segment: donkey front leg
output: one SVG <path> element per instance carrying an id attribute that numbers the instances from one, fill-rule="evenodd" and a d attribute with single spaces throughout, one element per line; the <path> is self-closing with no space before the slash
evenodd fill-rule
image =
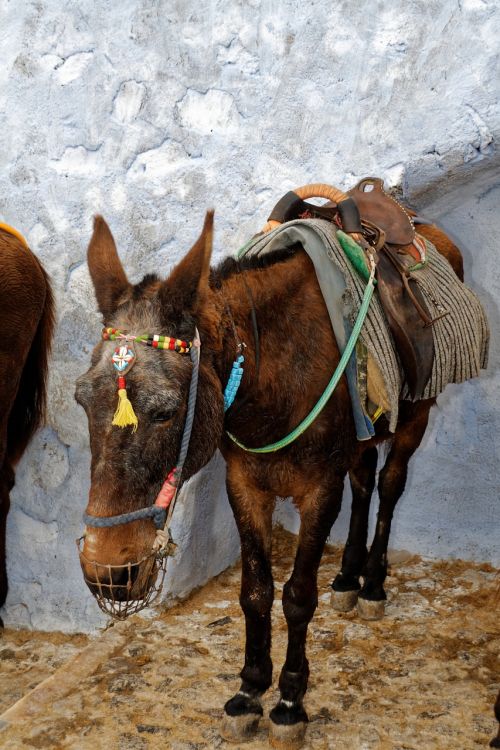
<path id="1" fill-rule="evenodd" d="M 343 489 L 343 477 L 336 474 L 327 487 L 323 486 L 308 497 L 294 499 L 300 510 L 301 522 L 298 544 L 292 575 L 283 588 L 283 609 L 288 628 L 288 644 L 285 662 L 279 680 L 280 700 L 270 713 L 270 741 L 273 747 L 286 749 L 299 748 L 303 744 L 308 717 L 303 705 L 303 699 L 307 688 L 309 668 L 306 652 L 307 629 L 318 603 L 317 573 L 327 537 L 340 509 Z"/>
<path id="2" fill-rule="evenodd" d="M 241 542 L 242 568 L 240 603 L 245 616 L 246 634 L 245 661 L 241 674 L 242 681 L 239 692 L 224 705 L 225 714 L 221 735 L 228 741 L 239 742 L 250 739 L 256 731 L 263 712 L 260 698 L 272 683 L 271 640 L 271 612 L 274 596 L 274 589 L 271 564 L 272 516 L 275 501 L 275 496 L 255 489 L 251 490 L 233 479 L 229 465 L 227 485 L 229 498 L 239 531 Z"/>
<path id="3" fill-rule="evenodd" d="M 380 473 L 378 485 L 379 507 L 374 537 L 363 573 L 364 583 L 358 598 L 358 613 L 364 619 L 372 620 L 381 619 L 384 615 L 386 595 L 383 585 L 387 574 L 387 551 L 393 514 L 395 507 L 405 488 L 409 461 L 420 444 L 427 427 L 430 409 L 434 403 L 434 399 L 415 403 L 401 402 L 401 423 L 398 427 L 388 456 L 384 466 Z"/>

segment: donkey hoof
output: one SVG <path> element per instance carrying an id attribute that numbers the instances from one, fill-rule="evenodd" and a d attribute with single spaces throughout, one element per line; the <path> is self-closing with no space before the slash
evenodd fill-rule
<path id="1" fill-rule="evenodd" d="M 242 692 L 238 692 L 235 696 L 226 703 L 224 709 L 224 716 L 220 732 L 221 736 L 227 741 L 232 742 L 244 742 L 252 739 L 257 730 L 260 719 L 264 713 L 259 699 Z"/>
<path id="2" fill-rule="evenodd" d="M 357 610 L 360 617 L 365 620 L 379 620 L 384 617 L 385 607 L 385 600 L 370 600 L 359 597 L 357 603 Z"/>
<path id="3" fill-rule="evenodd" d="M 261 715 L 253 713 L 231 716 L 225 713 L 220 730 L 220 734 L 223 739 L 228 742 L 239 743 L 252 740 L 258 728 Z"/>
<path id="4" fill-rule="evenodd" d="M 278 750 L 299 750 L 303 746 L 305 738 L 307 722 L 299 722 L 291 725 L 283 724 L 277 724 L 271 721 L 269 732 L 269 742 L 270 746 Z"/>
<path id="5" fill-rule="evenodd" d="M 296 703 L 281 699 L 270 713 L 270 718 L 269 741 L 271 747 L 281 750 L 298 750 L 303 746 L 308 720 L 307 714 L 301 703 Z"/>
<path id="6" fill-rule="evenodd" d="M 344 613 L 349 612 L 357 605 L 359 590 L 340 591 L 332 590 L 331 599 L 331 606 L 335 611 Z"/>

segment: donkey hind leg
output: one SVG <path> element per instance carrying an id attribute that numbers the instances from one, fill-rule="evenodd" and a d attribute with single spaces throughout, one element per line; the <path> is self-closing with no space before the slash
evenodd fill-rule
<path id="1" fill-rule="evenodd" d="M 360 584 L 359 577 L 365 564 L 367 555 L 367 543 L 368 521 L 371 497 L 374 490 L 378 451 L 376 447 L 371 447 L 361 451 L 349 472 L 352 495 L 352 502 L 349 533 L 343 554 L 341 570 L 332 583 L 332 590 L 331 602 L 334 609 L 339 612 L 348 612 L 354 608 L 358 599 Z"/>
<path id="2" fill-rule="evenodd" d="M 309 669 L 306 653 L 307 628 L 318 604 L 317 573 L 327 537 L 340 509 L 343 489 L 343 477 L 335 474 L 328 486 L 324 486 L 310 496 L 296 501 L 300 510 L 301 524 L 293 571 L 283 590 L 283 609 L 288 628 L 288 644 L 285 663 L 279 678 L 280 699 L 270 714 L 270 742 L 273 747 L 287 749 L 299 748 L 303 744 L 308 717 L 303 705 L 303 699 L 307 688 Z"/>
<path id="3" fill-rule="evenodd" d="M 387 574 L 387 550 L 394 509 L 405 488 L 409 460 L 420 444 L 428 424 L 429 412 L 435 400 L 428 400 L 415 403 L 403 402 L 401 409 L 401 423 L 398 427 L 384 467 L 380 472 L 378 485 L 379 507 L 374 537 L 362 575 L 364 582 L 358 598 L 358 614 L 364 619 L 381 619 L 384 614 L 386 595 L 383 585 Z"/>
<path id="4" fill-rule="evenodd" d="M 274 588 L 271 563 L 272 515 L 275 503 L 274 495 L 236 486 L 236 482 L 231 481 L 231 471 L 228 466 L 228 494 L 240 535 L 242 567 L 240 602 L 245 617 L 246 633 L 245 662 L 240 675 L 242 680 L 240 689 L 224 706 L 225 711 L 221 734 L 227 741 L 240 742 L 251 739 L 257 730 L 263 711 L 260 698 L 272 683 L 271 638 L 271 612 L 274 596 Z"/>
<path id="5" fill-rule="evenodd" d="M 7 517 L 10 505 L 10 491 L 14 484 L 14 473 L 9 465 L 6 461 L 0 469 L 0 607 L 4 604 L 7 594 L 6 553 L 6 539 L 5 537 Z"/>
<path id="6" fill-rule="evenodd" d="M 15 474 L 8 457 L 7 448 L 7 419 L 0 426 L 0 608 L 5 602 L 8 591 L 8 585 L 6 563 L 6 528 L 7 518 L 10 506 L 10 491 L 14 485 L 14 480 Z M 0 618 L 0 627 L 3 627 L 3 623 Z"/>
<path id="7" fill-rule="evenodd" d="M 14 473 L 6 458 L 4 462 L 0 467 L 0 607 L 4 604 L 7 596 L 8 586 L 6 564 L 6 525 L 10 504 L 10 491 L 14 484 Z M 0 617 L 0 627 L 3 627 L 3 623 Z"/>

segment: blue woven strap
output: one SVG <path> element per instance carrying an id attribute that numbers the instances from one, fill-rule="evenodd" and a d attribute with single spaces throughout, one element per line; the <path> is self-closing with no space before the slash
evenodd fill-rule
<path id="1" fill-rule="evenodd" d="M 163 528 L 166 516 L 166 510 L 154 505 L 130 512 L 108 517 L 99 517 L 83 513 L 83 521 L 86 526 L 97 528 L 107 528 L 139 520 L 150 518 L 154 521 L 156 528 Z"/>

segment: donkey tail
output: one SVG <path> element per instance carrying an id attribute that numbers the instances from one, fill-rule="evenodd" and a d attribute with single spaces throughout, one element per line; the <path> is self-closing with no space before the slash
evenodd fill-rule
<path id="1" fill-rule="evenodd" d="M 9 416 L 7 431 L 7 451 L 10 462 L 14 465 L 19 460 L 36 430 L 44 423 L 46 414 L 48 367 L 55 321 L 55 307 L 53 294 L 48 276 L 38 260 L 36 259 L 44 278 L 45 284 L 45 297 L 43 309 L 28 355 L 25 362 L 16 397 Z"/>

